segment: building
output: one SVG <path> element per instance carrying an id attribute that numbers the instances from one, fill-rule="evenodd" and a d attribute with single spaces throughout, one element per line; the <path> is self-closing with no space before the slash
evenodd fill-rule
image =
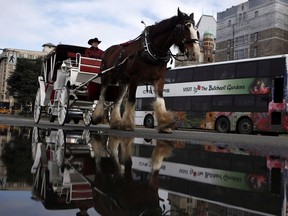
<path id="1" fill-rule="evenodd" d="M 215 44 L 215 38 L 212 32 L 208 31 L 206 31 L 203 36 L 203 45 L 202 43 L 203 51 L 203 63 L 209 63 L 214 62 Z"/>
<path id="2" fill-rule="evenodd" d="M 198 22 L 196 26 L 199 32 L 200 36 L 200 40 L 202 40 L 205 33 L 205 32 L 209 31 L 216 39 L 216 35 L 217 23 L 215 19 L 212 15 L 202 15 Z"/>
<path id="3" fill-rule="evenodd" d="M 217 36 L 215 60 L 216 62 L 222 61 L 274 55 L 288 53 L 288 27 L 287 23 L 288 19 L 288 0 L 250 0 L 239 5 L 230 8 L 222 12 L 217 13 Z"/>
<path id="4" fill-rule="evenodd" d="M 17 49 L 6 48 L 2 49 L 1 48 L 2 52 L 0 55 L 0 102 L 9 102 L 11 106 L 12 104 L 13 106 L 14 100 L 13 96 L 9 96 L 7 89 L 7 83 L 6 81 L 9 76 L 13 73 L 16 67 L 18 57 L 19 58 L 36 59 L 45 55 L 51 51 L 55 46 L 55 45 L 49 43 L 43 45 L 43 50 L 41 51 L 36 51 Z"/>

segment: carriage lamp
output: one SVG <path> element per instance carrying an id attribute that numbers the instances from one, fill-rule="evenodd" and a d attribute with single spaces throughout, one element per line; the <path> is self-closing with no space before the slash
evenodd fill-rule
<path id="1" fill-rule="evenodd" d="M 67 70 L 67 66 L 64 61 L 61 66 L 61 69 L 65 74 Z"/>

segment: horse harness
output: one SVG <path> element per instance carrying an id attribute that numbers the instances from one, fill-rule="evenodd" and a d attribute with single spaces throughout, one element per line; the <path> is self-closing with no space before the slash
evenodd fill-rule
<path id="1" fill-rule="evenodd" d="M 160 52 L 156 53 L 156 52 L 155 48 L 152 47 L 152 43 L 150 42 L 149 31 L 150 27 L 148 26 L 149 27 L 145 27 L 144 31 L 141 35 L 141 47 L 142 47 L 139 53 L 142 58 L 148 62 L 152 64 L 158 65 L 160 64 L 167 63 L 171 57 L 171 54 L 170 49 L 167 53 L 163 53 L 163 51 L 160 55 Z"/>
<path id="2" fill-rule="evenodd" d="M 180 55 L 173 55 L 170 49 L 166 52 L 161 52 L 160 50 L 156 50 L 156 48 L 151 43 L 149 34 L 150 26 L 146 26 L 142 34 L 133 40 L 127 42 L 119 45 L 122 49 L 115 64 L 114 68 L 118 68 L 122 66 L 129 59 L 134 59 L 135 61 L 135 57 L 138 56 L 142 57 L 145 61 L 151 64 L 156 65 L 167 64 L 169 60 L 173 57 L 173 58 L 178 60 L 179 61 L 184 61 L 186 60 L 181 60 L 176 57 Z M 182 38 L 183 36 L 182 42 L 183 44 L 194 43 L 199 43 L 199 39 L 197 38 L 193 39 L 189 38 L 190 39 L 184 38 L 185 26 L 189 25 L 193 25 L 194 27 L 194 22 L 190 20 L 186 20 L 183 24 L 177 24 L 175 28 L 176 32 L 181 35 Z M 131 54 L 125 58 L 123 60 L 124 51 L 125 53 L 126 48 L 130 46 L 131 44 L 140 39 L 141 41 L 141 49 L 136 52 Z"/>

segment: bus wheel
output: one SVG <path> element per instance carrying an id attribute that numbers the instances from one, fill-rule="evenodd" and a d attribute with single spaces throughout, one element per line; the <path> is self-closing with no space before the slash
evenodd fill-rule
<path id="1" fill-rule="evenodd" d="M 253 131 L 253 125 L 252 121 L 248 118 L 244 118 L 240 120 L 237 125 L 237 130 L 239 134 L 251 134 Z"/>
<path id="2" fill-rule="evenodd" d="M 147 128 L 154 128 L 154 119 L 152 115 L 147 115 L 144 120 L 144 126 Z"/>
<path id="3" fill-rule="evenodd" d="M 217 132 L 222 133 L 228 133 L 230 130 L 230 124 L 229 120 L 225 117 L 220 117 L 216 122 L 215 128 Z"/>

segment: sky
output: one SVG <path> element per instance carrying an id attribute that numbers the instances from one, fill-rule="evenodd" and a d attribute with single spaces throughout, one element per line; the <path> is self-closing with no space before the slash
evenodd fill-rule
<path id="1" fill-rule="evenodd" d="M 97 37 L 102 42 L 99 47 L 104 50 L 112 45 L 125 42 L 133 39 L 140 35 L 145 26 L 141 23 L 142 19 L 147 25 L 151 25 L 162 20 L 177 15 L 177 8 L 188 14 L 193 13 L 196 24 L 202 15 L 212 15 L 217 19 L 217 12 L 221 12 L 233 6 L 249 0 L 145 0 L 0 0 L 1 7 L 0 14 L 0 50 L 4 48 L 9 48 L 42 51 L 42 44 L 51 43 L 55 45 L 62 44 L 66 44 L 90 47 L 87 43 L 90 38 Z"/>

